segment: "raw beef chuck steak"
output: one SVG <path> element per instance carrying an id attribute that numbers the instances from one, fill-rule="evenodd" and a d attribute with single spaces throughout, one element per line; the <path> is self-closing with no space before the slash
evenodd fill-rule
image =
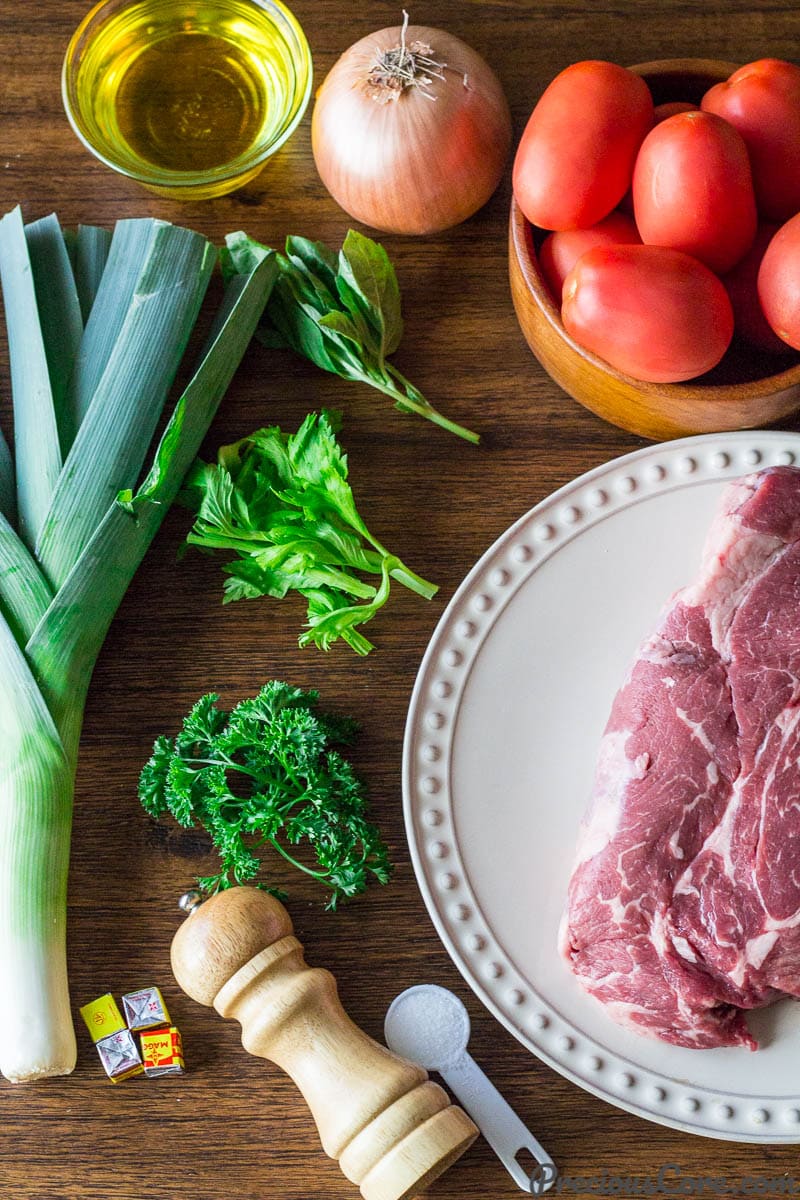
<path id="1" fill-rule="evenodd" d="M 668 1042 L 695 1048 L 741 1045 L 756 1049 L 742 1010 L 765 1005 L 783 993 L 800 996 L 800 508 L 800 470 L 776 466 L 728 486 L 708 538 L 698 580 L 674 596 L 654 635 L 643 645 L 615 701 L 600 748 L 592 800 L 582 825 L 561 935 L 561 950 L 583 987 L 603 1003 L 616 1021 Z"/>

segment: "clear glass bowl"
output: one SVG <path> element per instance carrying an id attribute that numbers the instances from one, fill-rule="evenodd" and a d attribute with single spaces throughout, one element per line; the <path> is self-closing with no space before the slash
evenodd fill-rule
<path id="1" fill-rule="evenodd" d="M 312 61 L 308 43 L 299 22 L 279 0 L 103 0 L 89 12 L 74 33 L 67 50 L 62 70 L 62 95 L 68 119 L 80 140 L 101 162 L 158 193 L 178 200 L 212 197 L 237 189 L 254 177 L 297 127 L 307 107 L 312 88 Z"/>

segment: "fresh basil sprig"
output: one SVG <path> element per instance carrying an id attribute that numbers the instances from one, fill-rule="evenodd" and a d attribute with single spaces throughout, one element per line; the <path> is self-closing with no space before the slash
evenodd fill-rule
<path id="1" fill-rule="evenodd" d="M 287 237 L 285 255 L 277 254 L 279 273 L 270 301 L 256 335 L 266 346 L 290 349 L 331 373 L 367 384 L 393 398 L 397 409 L 421 416 L 475 444 L 480 436 L 443 416 L 387 359 L 399 346 L 403 331 L 400 295 L 395 271 L 382 245 L 351 229 L 338 255 L 326 245 L 295 236 Z M 272 252 L 241 232 L 228 235 L 223 253 L 223 272 L 234 273 Z"/>

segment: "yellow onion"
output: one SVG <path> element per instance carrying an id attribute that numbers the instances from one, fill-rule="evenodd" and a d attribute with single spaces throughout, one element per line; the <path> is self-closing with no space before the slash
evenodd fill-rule
<path id="1" fill-rule="evenodd" d="M 401 234 L 426 234 L 446 229 L 467 219 L 487 201 L 499 183 L 511 144 L 511 122 L 508 106 L 499 81 L 487 63 L 463 41 L 446 32 L 423 26 L 407 26 L 407 16 L 403 26 L 384 29 L 359 40 L 339 58 L 317 93 L 312 123 L 312 148 L 318 172 L 329 192 L 348 214 L 374 229 Z"/>

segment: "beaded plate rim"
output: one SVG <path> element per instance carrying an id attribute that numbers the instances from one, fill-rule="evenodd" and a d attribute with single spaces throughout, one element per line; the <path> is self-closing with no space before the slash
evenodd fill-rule
<path id="1" fill-rule="evenodd" d="M 403 800 L 406 834 L 417 881 L 435 928 L 462 976 L 485 1006 L 532 1053 L 574 1083 L 615 1106 L 658 1124 L 713 1138 L 765 1144 L 800 1143 L 800 1094 L 790 1101 L 762 1095 L 736 1096 L 706 1086 L 689 1086 L 612 1053 L 553 1009 L 520 973 L 496 941 L 471 888 L 453 831 L 452 800 L 448 785 L 453 731 L 473 663 L 482 643 L 518 589 L 553 554 L 579 532 L 608 517 L 611 512 L 649 496 L 702 482 L 730 480 L 766 466 L 800 464 L 800 434 L 782 431 L 747 431 L 701 435 L 648 446 L 599 465 L 553 492 L 515 522 L 487 549 L 459 586 L 436 627 L 420 666 L 410 701 L 403 748 Z"/>

